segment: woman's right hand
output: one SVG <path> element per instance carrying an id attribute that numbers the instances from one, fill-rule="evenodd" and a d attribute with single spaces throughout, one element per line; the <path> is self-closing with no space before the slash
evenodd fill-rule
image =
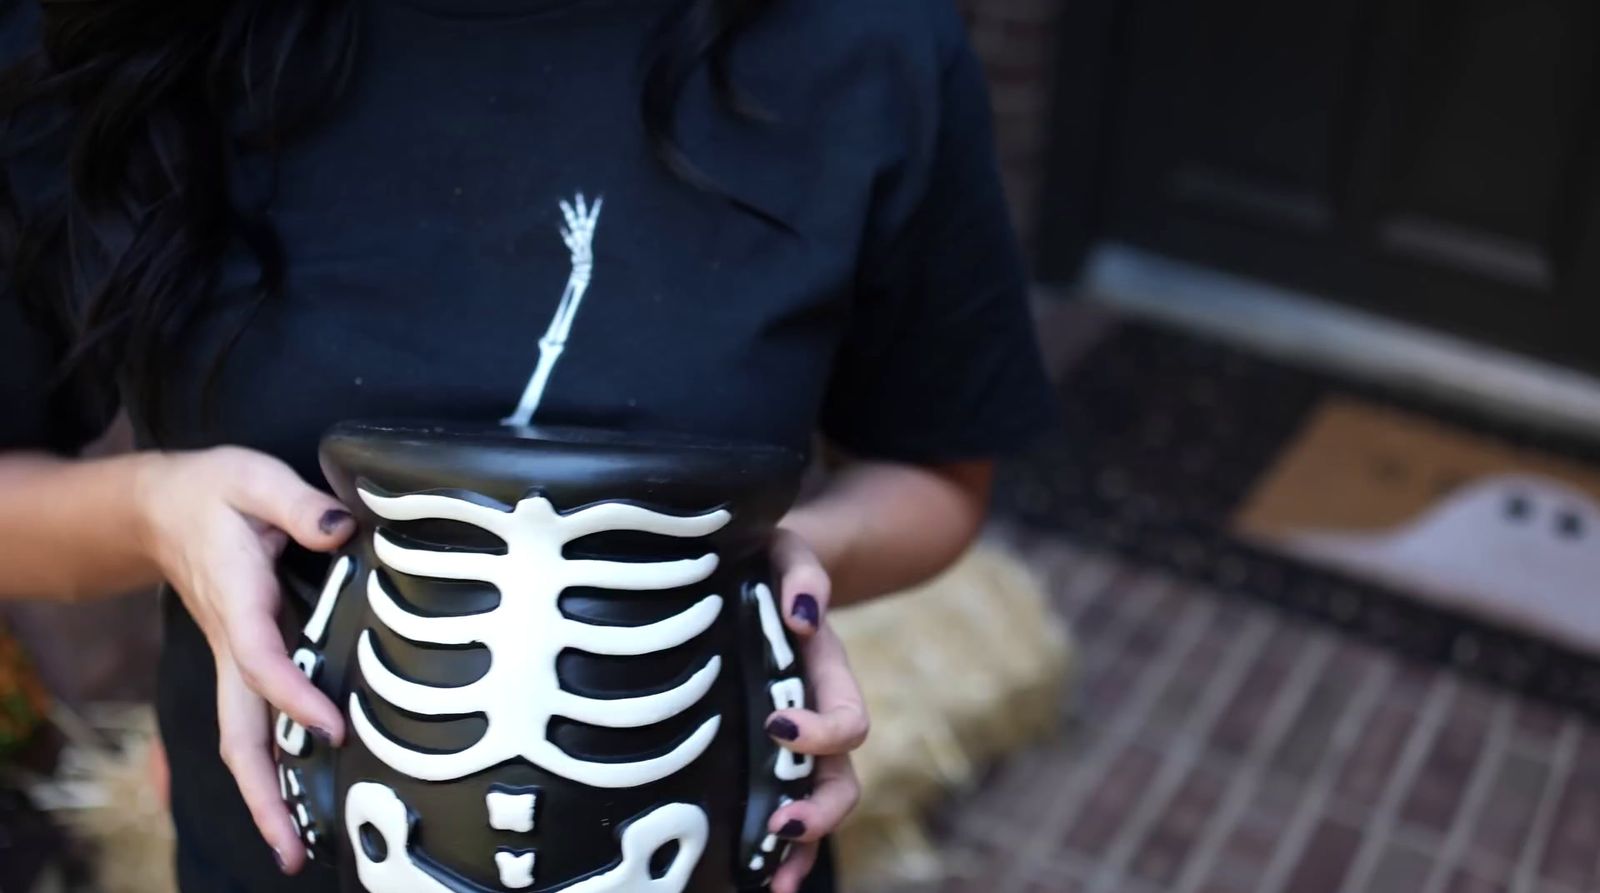
<path id="1" fill-rule="evenodd" d="M 308 485 L 283 462 L 261 453 L 232 446 L 193 452 L 145 454 L 137 476 L 141 542 L 208 639 L 216 664 L 220 751 L 256 823 L 286 873 L 296 873 L 305 863 L 305 852 L 280 793 L 271 747 L 269 706 L 284 712 L 314 734 L 337 747 L 345 734 L 340 712 L 290 660 L 277 623 L 281 597 L 273 565 L 290 538 L 309 550 L 324 552 L 339 548 L 355 529 L 353 518 L 336 499 Z"/>

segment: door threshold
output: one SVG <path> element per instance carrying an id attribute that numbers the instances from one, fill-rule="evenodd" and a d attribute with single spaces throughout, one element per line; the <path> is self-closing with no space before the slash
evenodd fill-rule
<path id="1" fill-rule="evenodd" d="M 1200 333 L 1291 363 L 1323 369 L 1444 400 L 1502 417 L 1600 439 L 1600 378 L 1526 356 L 1322 300 L 1297 291 L 1179 261 L 1121 243 L 1105 243 L 1092 252 L 1079 290 L 1082 296 L 1126 314 Z"/>

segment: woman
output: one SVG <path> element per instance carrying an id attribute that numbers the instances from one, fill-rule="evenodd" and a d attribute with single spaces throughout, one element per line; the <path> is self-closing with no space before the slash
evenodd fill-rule
<path id="1" fill-rule="evenodd" d="M 787 625 L 805 639 L 819 709 L 774 714 L 766 728 L 789 747 L 821 756 L 815 797 L 780 810 L 770 829 L 798 842 L 773 889 L 795 893 L 857 794 L 847 755 L 866 735 L 866 713 L 826 616 L 830 606 L 904 587 L 943 569 L 976 535 L 994 459 L 1042 426 L 1050 404 L 1024 304 L 1024 281 L 995 171 L 983 82 L 956 13 L 942 0 L 274 0 L 44 0 L 39 20 L 24 12 L 5 33 L 25 54 L 0 88 L 8 183 L 0 234 L 10 284 L 0 299 L 0 520 L 0 595 L 83 598 L 165 580 L 170 586 L 159 700 L 185 893 L 332 889 L 307 863 L 277 792 L 268 750 L 267 709 L 277 707 L 336 744 L 346 735 L 338 710 L 290 664 L 278 631 L 274 561 L 312 581 L 352 528 L 351 515 L 317 486 L 316 440 L 333 421 L 364 416 L 499 420 L 515 408 L 579 251 L 561 242 L 562 200 L 595 196 L 589 287 L 539 407 L 539 422 L 689 432 L 807 447 L 818 433 L 839 460 L 824 486 L 788 516 L 777 552 Z M 67 459 L 122 405 L 141 449 L 95 462 Z"/>

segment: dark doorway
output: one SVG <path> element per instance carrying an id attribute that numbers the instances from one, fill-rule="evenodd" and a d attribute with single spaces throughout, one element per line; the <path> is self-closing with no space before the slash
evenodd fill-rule
<path id="1" fill-rule="evenodd" d="M 1600 371 L 1600 101 L 1595 62 L 1600 40 L 1600 4 L 1587 0 L 1379 0 L 1304 3 L 1258 0 L 1086 0 L 1112 23 L 1100 37 L 1111 42 L 1098 117 L 1099 236 L 1278 283 L 1588 370 Z M 1056 125 L 1065 134 L 1082 133 L 1086 122 L 1064 118 Z M 1041 227 L 1046 239 L 1068 229 L 1046 217 Z M 1061 152 L 1056 164 L 1082 164 L 1081 152 Z M 1046 203 L 1046 215 L 1074 213 L 1064 202 Z M 1083 182 L 1058 172 L 1054 182 Z"/>

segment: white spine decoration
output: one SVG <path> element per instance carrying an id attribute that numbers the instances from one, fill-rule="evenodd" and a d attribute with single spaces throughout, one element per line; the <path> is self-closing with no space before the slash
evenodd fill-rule
<path id="1" fill-rule="evenodd" d="M 710 826 L 704 810 L 687 803 L 672 803 L 657 808 L 626 825 L 621 836 L 621 861 L 614 868 L 563 889 L 562 893 L 681 893 L 705 848 Z M 457 893 L 415 862 L 410 850 L 411 821 L 407 807 L 390 787 L 374 782 L 362 782 L 350 787 L 345 804 L 345 827 L 357 864 L 357 874 L 363 886 L 374 893 Z M 361 841 L 361 827 L 370 822 L 384 841 L 386 853 L 382 862 L 371 859 Z M 650 863 L 655 853 L 674 840 L 680 845 L 667 870 L 658 878 L 652 876 Z M 506 864 L 497 855 L 497 864 L 504 875 Z M 531 873 L 532 861 L 525 863 Z"/>
<path id="2" fill-rule="evenodd" d="M 784 781 L 793 781 L 810 776 L 814 769 L 814 758 L 809 754 L 798 754 L 787 748 L 780 748 L 774 770 L 777 778 Z M 805 702 L 805 689 L 803 680 L 796 676 L 773 683 L 769 689 L 776 710 L 797 709 L 803 707 Z"/>
<path id="3" fill-rule="evenodd" d="M 352 560 L 347 556 L 339 558 L 333 566 L 321 592 L 313 612 L 304 629 L 304 635 L 310 641 L 316 644 L 322 644 L 332 615 L 341 591 L 348 581 L 353 565 Z"/>
<path id="4" fill-rule="evenodd" d="M 788 842 L 780 840 L 776 834 L 768 834 L 761 842 L 759 846 L 760 851 L 750 860 L 749 867 L 750 871 L 760 871 L 765 868 L 769 857 L 777 856 L 779 863 L 787 859 L 791 847 Z M 779 809 L 794 802 L 793 798 L 782 797 L 777 805 Z"/>
<path id="5" fill-rule="evenodd" d="M 363 490 L 360 497 L 377 516 L 393 521 L 436 519 L 467 523 L 494 534 L 507 544 L 505 555 L 412 549 L 378 534 L 373 549 L 382 564 L 393 571 L 423 577 L 484 582 L 497 587 L 501 597 L 496 609 L 473 615 L 430 617 L 408 611 L 390 596 L 376 571 L 368 579 L 368 598 L 374 615 L 399 636 L 417 643 L 441 645 L 481 644 L 491 652 L 491 667 L 478 681 L 459 687 L 428 686 L 399 677 L 379 660 L 369 629 L 358 644 L 358 663 L 370 693 L 404 710 L 422 715 L 453 716 L 480 712 L 488 718 L 485 733 L 474 745 L 453 753 L 424 752 L 393 740 L 376 727 L 359 697 L 351 695 L 350 711 L 356 735 L 375 756 L 397 771 L 424 781 L 452 781 L 519 757 L 572 781 L 600 788 L 629 788 L 651 783 L 683 769 L 705 752 L 719 729 L 720 715 L 711 717 L 665 755 L 629 762 L 601 762 L 578 759 L 555 746 L 546 733 L 555 715 L 610 728 L 634 728 L 660 722 L 691 708 L 707 694 L 721 670 L 721 657 L 712 657 L 684 683 L 658 694 L 618 699 L 589 698 L 562 690 L 556 659 L 568 647 L 600 655 L 637 656 L 677 647 L 708 630 L 721 612 L 722 598 L 712 595 L 668 619 L 640 627 L 599 626 L 564 617 L 557 604 L 563 589 L 585 586 L 622 590 L 660 590 L 692 585 L 708 578 L 719 564 L 715 553 L 689 560 L 643 563 L 567 559 L 561 554 L 566 543 L 590 534 L 609 531 L 636 531 L 681 538 L 706 537 L 732 520 L 725 509 L 692 517 L 672 516 L 621 503 L 602 503 L 561 516 L 544 497 L 526 498 L 509 511 L 443 495 L 382 496 Z"/>
<path id="6" fill-rule="evenodd" d="M 770 588 L 764 584 L 757 584 L 753 591 L 757 600 L 760 623 L 773 658 L 780 671 L 786 671 L 794 664 L 795 656 L 786 636 L 774 595 Z"/>
<path id="7" fill-rule="evenodd" d="M 321 591 L 313 612 L 304 629 L 305 637 L 314 644 L 321 644 L 326 634 L 328 625 L 340 593 L 347 582 L 353 565 L 350 557 L 346 556 L 335 562 Z M 283 752 L 297 757 L 305 755 L 309 742 L 304 728 L 285 713 L 278 711 L 275 718 L 275 741 Z M 294 653 L 293 661 L 308 678 L 314 678 L 317 657 L 314 652 L 303 648 Z"/>
<path id="8" fill-rule="evenodd" d="M 275 740 L 279 748 L 285 753 L 295 756 L 304 756 L 309 743 L 306 729 L 286 713 L 279 712 L 277 716 Z M 299 648 L 292 657 L 292 661 L 308 679 L 315 681 L 317 662 L 317 655 L 308 648 Z"/>
<path id="9" fill-rule="evenodd" d="M 598 198 L 591 207 L 580 192 L 573 202 L 561 201 L 560 206 L 565 222 L 561 235 L 571 254 L 571 273 L 550 325 L 539 343 L 540 353 L 536 368 L 515 411 L 503 421 L 504 425 L 519 427 L 528 425 L 537 410 L 550 377 L 566 345 L 573 323 L 592 278 L 594 265 L 592 246 L 604 200 Z"/>
<path id="10" fill-rule="evenodd" d="M 535 826 L 535 816 L 537 805 L 537 795 L 531 792 L 517 793 L 502 791 L 489 791 L 486 796 L 486 807 L 491 828 L 498 830 L 526 833 L 532 832 Z"/>
<path id="11" fill-rule="evenodd" d="M 503 849 L 495 853 L 495 860 L 499 874 L 501 885 L 509 889 L 523 889 L 533 886 L 536 855 L 530 851 L 512 851 Z"/>

